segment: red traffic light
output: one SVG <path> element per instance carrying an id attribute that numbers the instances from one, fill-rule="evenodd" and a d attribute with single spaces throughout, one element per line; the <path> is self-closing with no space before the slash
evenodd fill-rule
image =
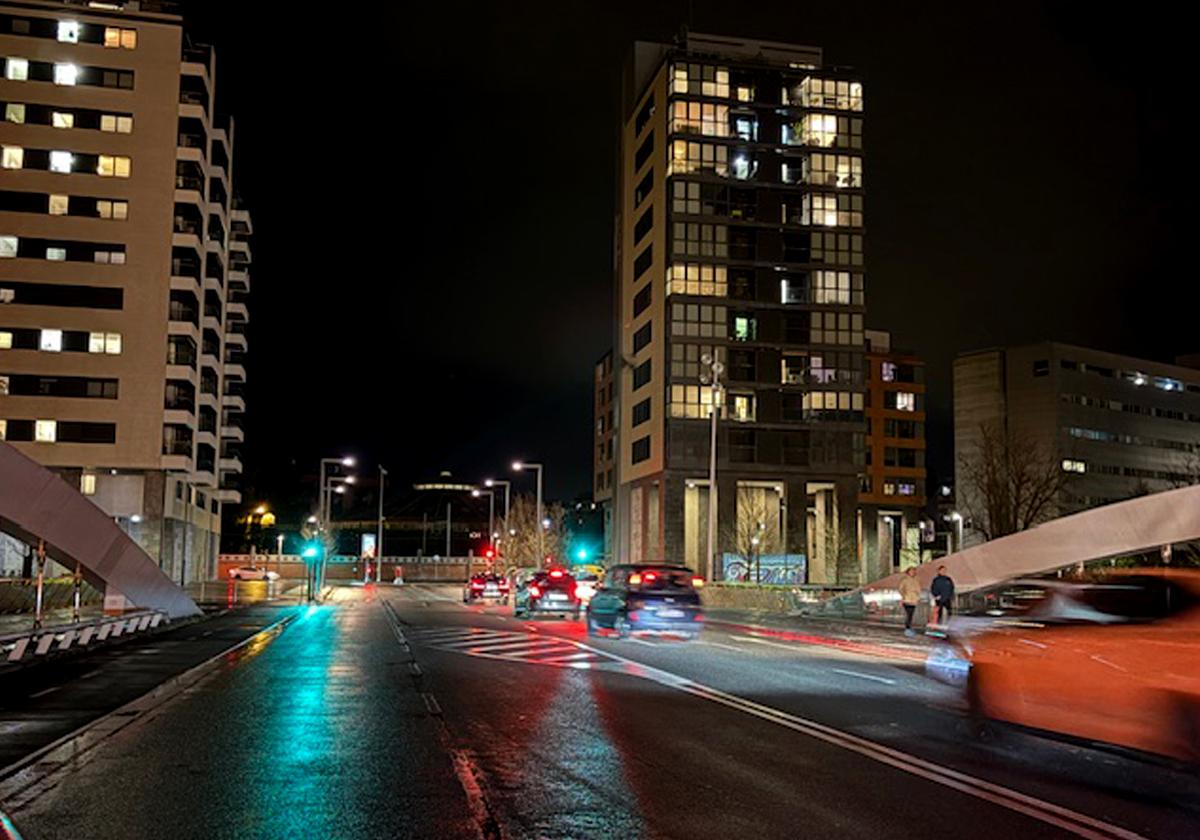
<path id="1" fill-rule="evenodd" d="M 488 559 L 493 559 L 495 556 L 495 551 L 491 548 L 487 548 L 485 551 L 485 557 Z"/>

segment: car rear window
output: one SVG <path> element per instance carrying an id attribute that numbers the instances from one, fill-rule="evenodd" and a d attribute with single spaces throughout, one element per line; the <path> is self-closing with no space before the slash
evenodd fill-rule
<path id="1" fill-rule="evenodd" d="M 677 591 L 690 590 L 694 587 L 692 583 L 693 573 L 689 569 L 674 567 L 643 567 L 636 570 L 631 574 L 641 574 L 640 589 L 651 591 Z"/>
<path id="2" fill-rule="evenodd" d="M 1083 588 L 1079 594 L 1078 599 L 1098 612 L 1128 621 L 1147 621 L 1162 618 L 1197 605 L 1195 597 L 1182 588 L 1166 580 L 1151 578 L 1137 578 L 1132 576 L 1118 581 Z"/>

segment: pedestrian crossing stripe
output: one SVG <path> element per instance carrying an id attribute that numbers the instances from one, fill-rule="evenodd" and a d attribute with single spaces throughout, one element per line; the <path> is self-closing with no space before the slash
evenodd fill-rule
<path id="1" fill-rule="evenodd" d="M 443 628 L 424 630 L 409 629 L 408 636 L 413 643 L 431 648 L 478 657 L 552 666 L 563 668 L 590 669 L 617 664 L 617 661 L 600 652 L 588 649 L 570 640 L 536 634 L 531 632 L 491 631 L 478 628 Z"/>

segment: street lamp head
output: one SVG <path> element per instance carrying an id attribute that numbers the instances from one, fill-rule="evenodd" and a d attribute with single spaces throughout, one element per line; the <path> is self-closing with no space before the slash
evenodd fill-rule
<path id="1" fill-rule="evenodd" d="M 487 487 L 493 487 L 495 483 L 494 480 L 489 478 L 490 479 L 485 479 L 484 484 Z"/>
<path id="2" fill-rule="evenodd" d="M 351 467 L 355 466 L 357 460 L 352 456 L 344 456 L 340 462 L 342 466 Z"/>
<path id="3" fill-rule="evenodd" d="M 314 524 L 318 522 L 318 518 L 314 515 L 310 515 L 306 521 L 310 524 Z"/>
<path id="4" fill-rule="evenodd" d="M 267 513 L 268 508 L 263 504 L 259 504 L 254 510 L 255 514 L 260 516 Z"/>
<path id="5" fill-rule="evenodd" d="M 524 466 L 522 462 L 518 460 L 513 462 L 511 466 L 514 471 L 522 471 Z"/>
<path id="6" fill-rule="evenodd" d="M 351 475 L 346 477 L 343 479 L 344 483 L 352 485 L 356 483 L 356 476 Z"/>
<path id="7" fill-rule="evenodd" d="M 961 513 L 957 511 L 953 511 L 950 515 L 951 519 L 957 522 L 962 520 L 963 518 Z"/>
<path id="8" fill-rule="evenodd" d="M 543 518 L 542 523 L 543 529 L 549 529 L 551 526 L 551 520 L 548 518 Z"/>
<path id="9" fill-rule="evenodd" d="M 477 498 L 481 496 L 482 494 L 480 490 L 476 489 L 475 489 L 470 492 L 472 496 Z"/>
<path id="10" fill-rule="evenodd" d="M 339 485 L 334 488 L 334 492 L 340 494 L 344 494 L 346 491 L 345 485 Z"/>

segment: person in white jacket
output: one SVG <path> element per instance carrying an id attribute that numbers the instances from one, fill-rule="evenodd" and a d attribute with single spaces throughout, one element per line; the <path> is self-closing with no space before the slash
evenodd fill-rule
<path id="1" fill-rule="evenodd" d="M 898 588 L 905 613 L 905 634 L 909 636 L 915 635 L 912 625 L 916 608 L 920 601 L 922 591 L 916 575 L 916 566 L 907 568 L 898 585 Z"/>

